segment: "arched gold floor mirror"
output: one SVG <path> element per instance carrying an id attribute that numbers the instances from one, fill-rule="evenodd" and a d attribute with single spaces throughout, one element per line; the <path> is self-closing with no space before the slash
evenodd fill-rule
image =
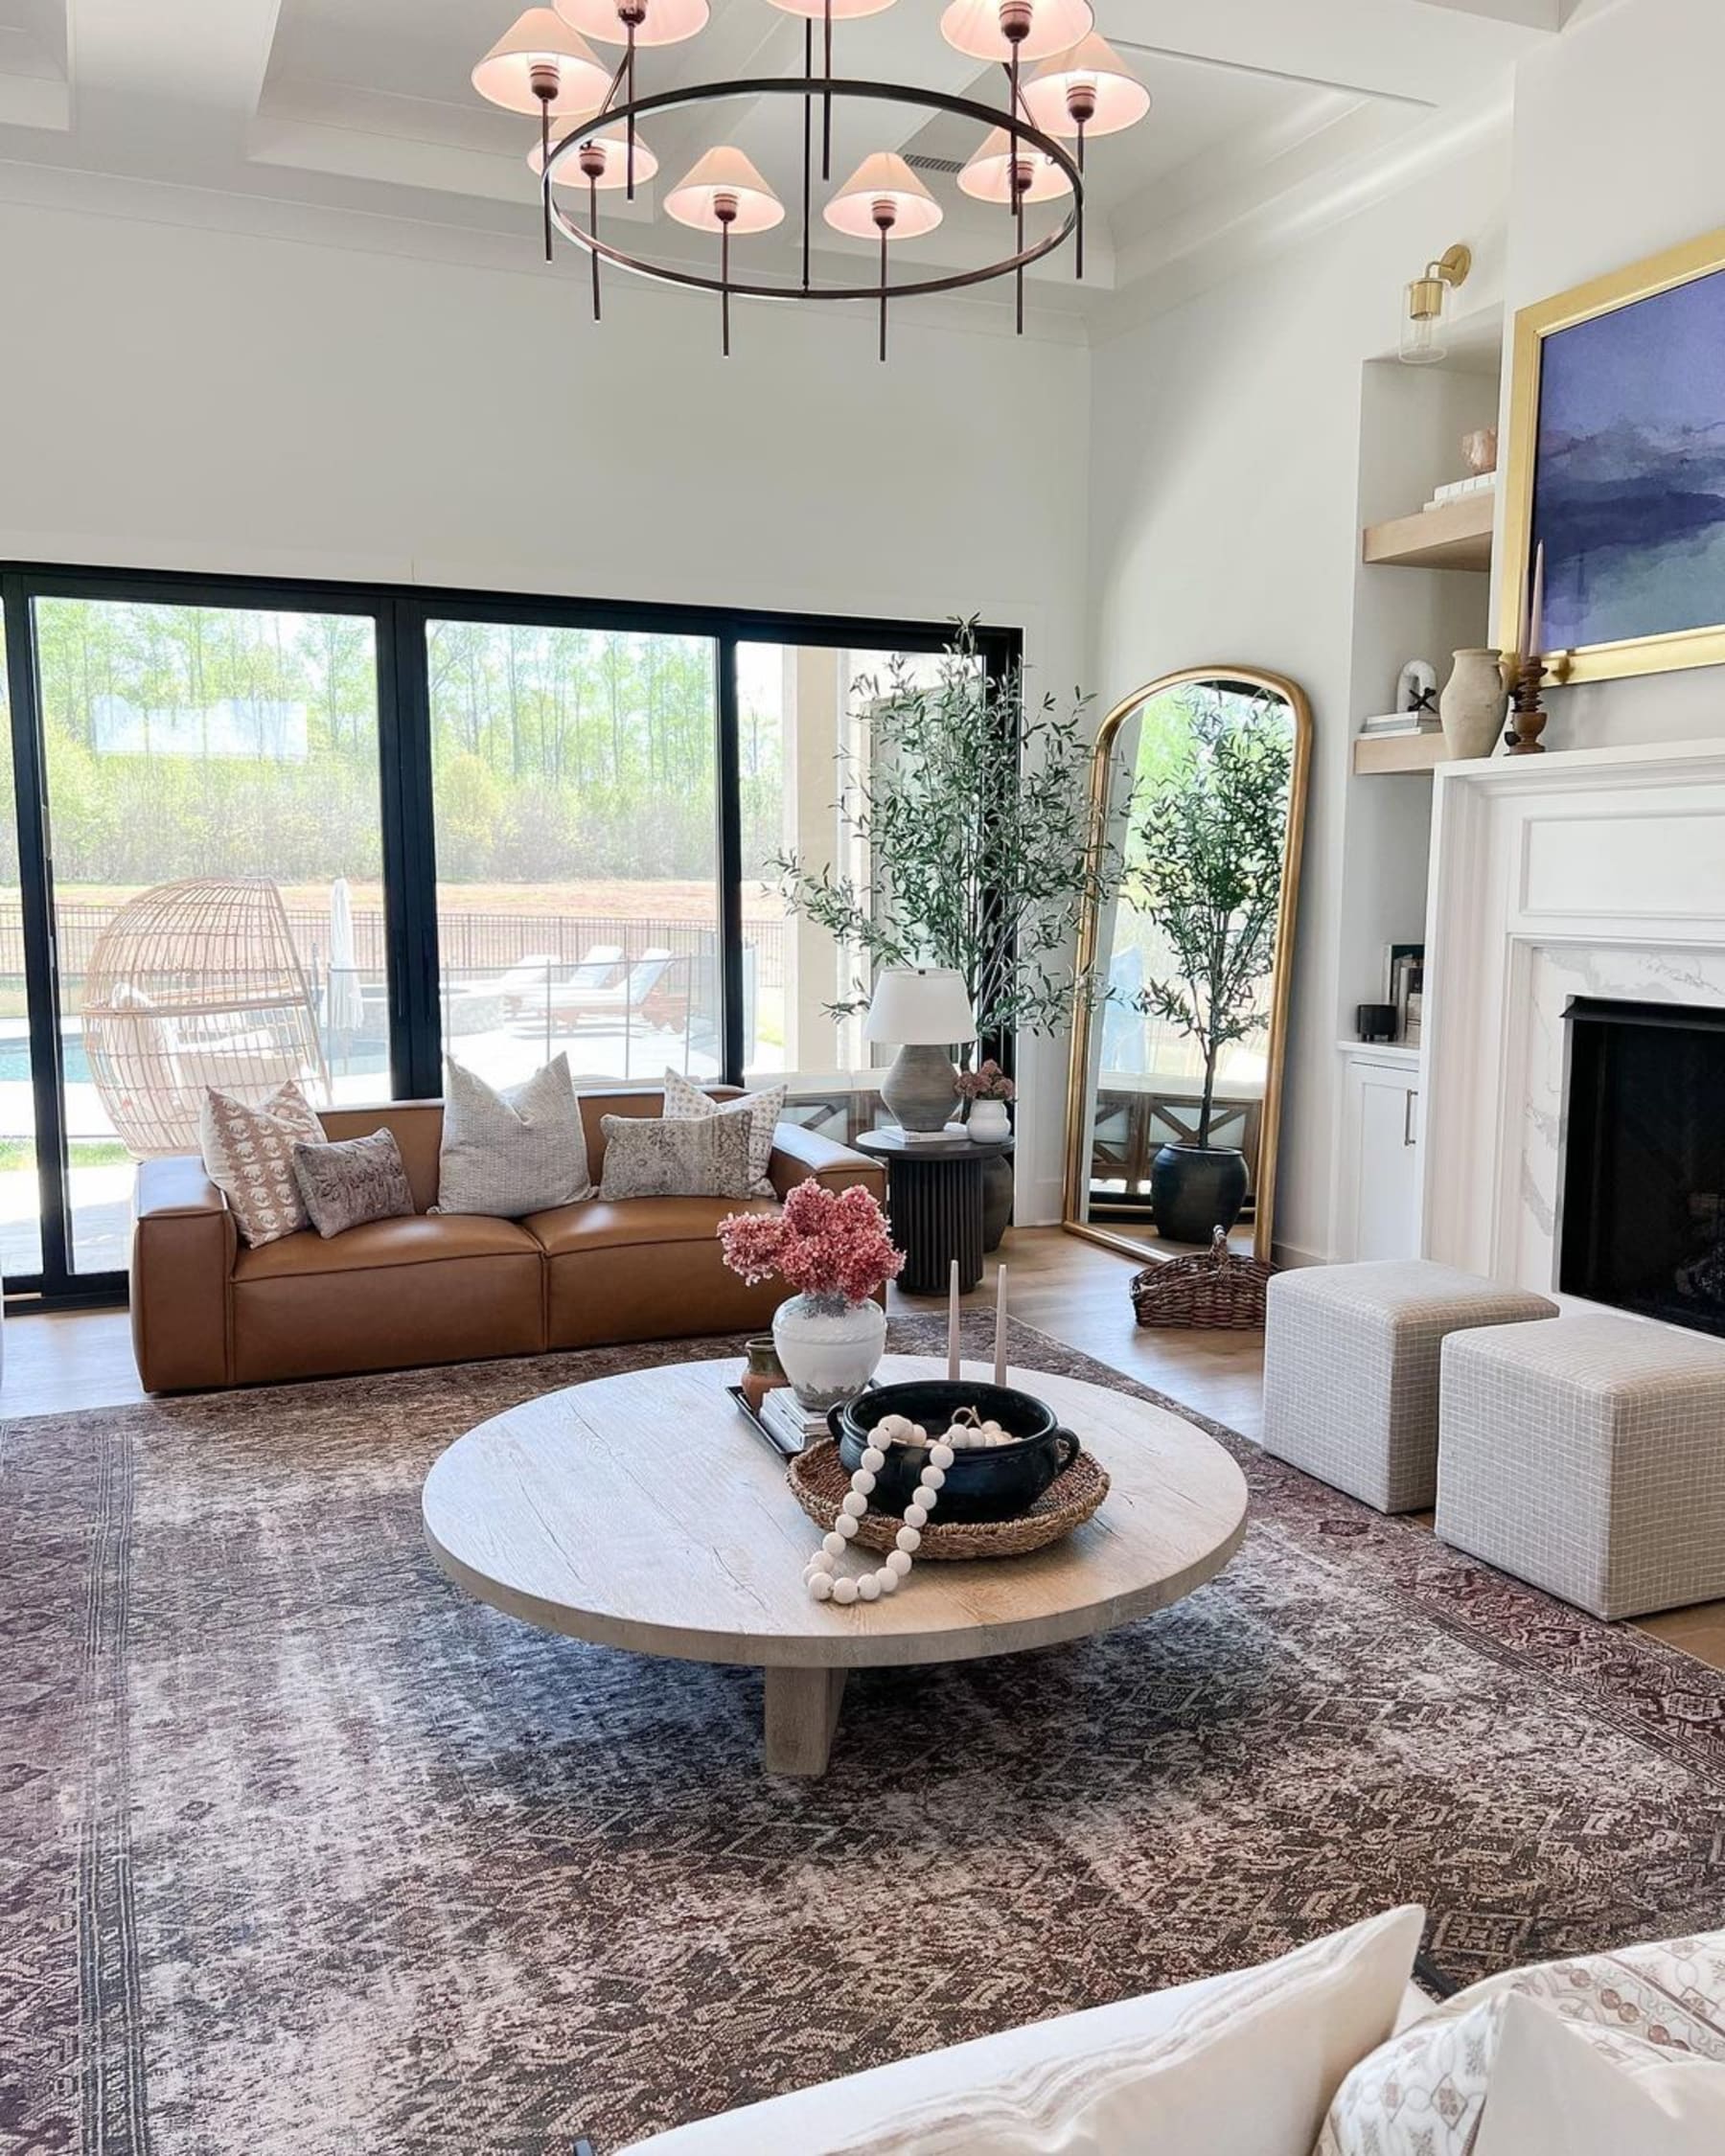
<path id="1" fill-rule="evenodd" d="M 1207 1246 L 1216 1224 L 1266 1260 L 1272 1252 L 1276 1167 L 1312 720 L 1307 697 L 1292 680 L 1249 667 L 1211 665 L 1170 674 L 1131 694 L 1110 712 L 1098 731 L 1092 770 L 1092 847 L 1117 871 L 1114 897 L 1088 909 L 1081 927 L 1069 1087 L 1065 1226 L 1071 1232 L 1148 1259 Z"/>

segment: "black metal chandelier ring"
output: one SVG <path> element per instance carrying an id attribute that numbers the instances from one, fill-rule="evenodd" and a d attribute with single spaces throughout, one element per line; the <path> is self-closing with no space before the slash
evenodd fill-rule
<path id="1" fill-rule="evenodd" d="M 553 173 L 564 158 L 578 159 L 581 147 L 601 128 L 629 127 L 647 115 L 702 103 L 770 95 L 813 99 L 827 96 L 908 104 L 1005 130 L 1057 166 L 1070 182 L 1071 198 L 1064 220 L 1041 241 L 979 267 L 891 284 L 891 300 L 946 293 L 1009 276 L 1057 250 L 1077 229 L 1084 206 L 1084 175 L 1076 160 L 1059 140 L 1027 122 L 980 102 L 929 88 L 860 80 L 804 76 L 746 79 L 675 88 L 606 106 L 585 123 L 578 122 L 550 149 L 541 178 L 556 227 L 571 241 L 613 265 L 656 282 L 717 294 L 788 302 L 824 301 L 879 303 L 883 293 L 879 281 L 863 286 L 770 285 L 716 277 L 661 264 L 621 249 L 571 221 L 554 195 Z"/>

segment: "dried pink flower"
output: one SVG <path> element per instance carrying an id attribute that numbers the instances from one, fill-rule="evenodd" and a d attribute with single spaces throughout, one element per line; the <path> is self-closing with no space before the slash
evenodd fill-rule
<path id="1" fill-rule="evenodd" d="M 873 1195 L 859 1184 L 835 1193 L 811 1179 L 793 1187 L 779 1215 L 745 1214 L 726 1216 L 718 1228 L 724 1263 L 751 1285 L 776 1273 L 795 1293 L 839 1296 L 853 1302 L 867 1299 L 903 1269 L 906 1256 L 891 1244 L 889 1224 Z"/>

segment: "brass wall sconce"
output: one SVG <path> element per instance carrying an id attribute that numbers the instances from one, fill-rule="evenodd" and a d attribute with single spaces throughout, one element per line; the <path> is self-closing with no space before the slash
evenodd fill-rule
<path id="1" fill-rule="evenodd" d="M 1448 346 L 1444 332 L 1449 310 L 1449 293 L 1465 282 L 1472 266 L 1471 249 L 1460 242 L 1427 264 L 1424 274 L 1407 285 L 1400 337 L 1399 357 L 1409 365 L 1435 364 L 1447 357 Z"/>

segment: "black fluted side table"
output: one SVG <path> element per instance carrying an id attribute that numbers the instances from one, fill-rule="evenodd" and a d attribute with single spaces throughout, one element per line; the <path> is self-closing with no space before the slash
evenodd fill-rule
<path id="1" fill-rule="evenodd" d="M 887 1173 L 888 1205 L 894 1243 L 907 1253 L 907 1264 L 897 1285 L 910 1295 L 939 1295 L 948 1291 L 951 1261 L 957 1259 L 961 1293 L 976 1288 L 983 1273 L 982 1167 L 985 1159 L 1013 1153 L 1012 1138 L 979 1141 L 961 1135 L 911 1139 L 897 1128 L 866 1132 L 851 1141 L 856 1149 L 884 1161 Z"/>

